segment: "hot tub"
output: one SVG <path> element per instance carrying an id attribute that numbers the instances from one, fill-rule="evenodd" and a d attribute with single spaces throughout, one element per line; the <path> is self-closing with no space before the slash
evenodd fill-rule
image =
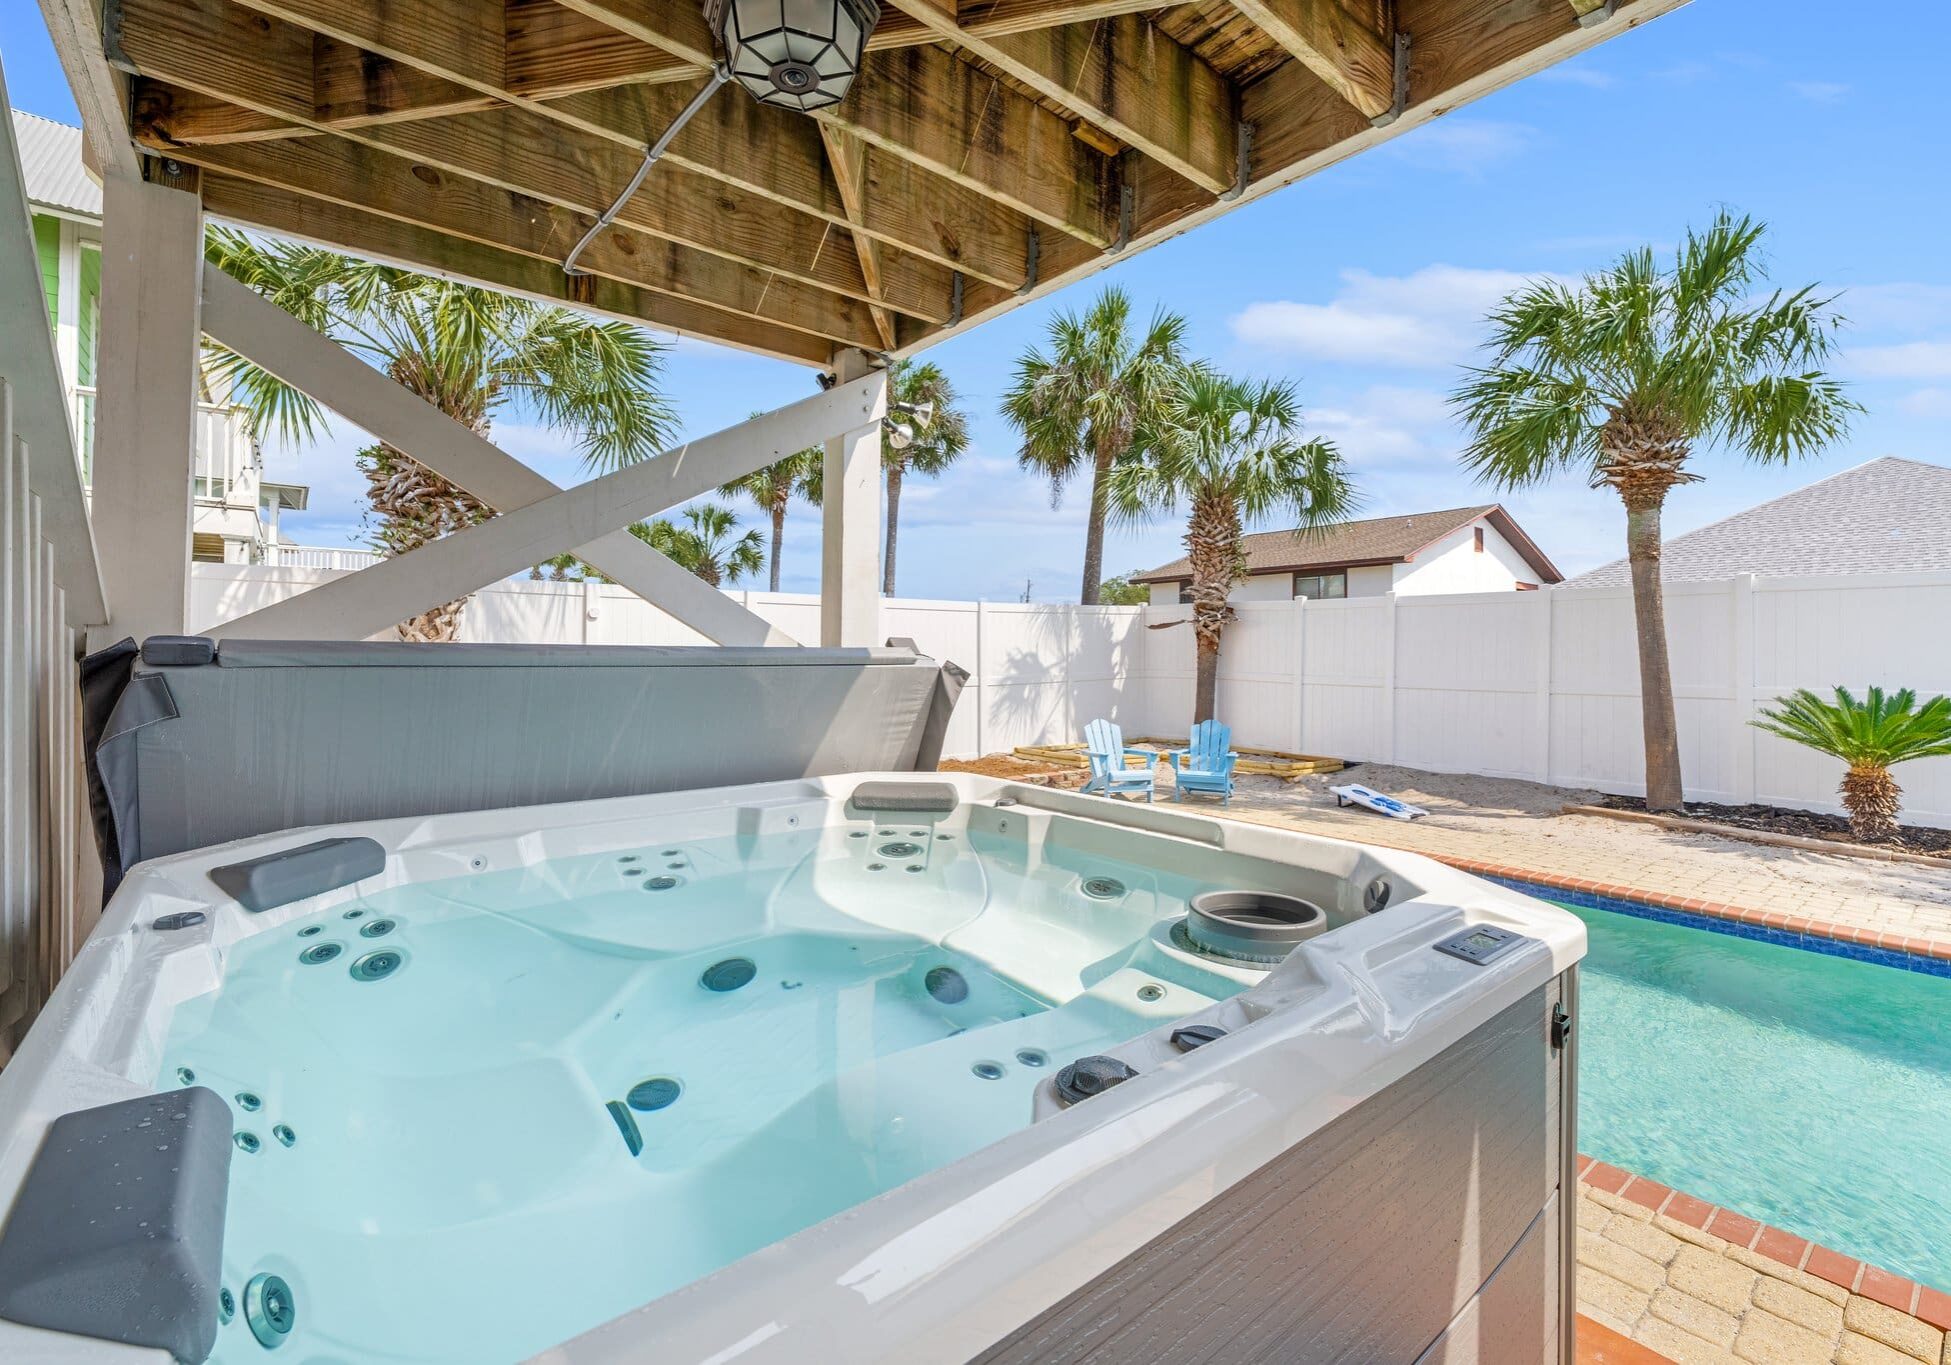
<path id="1" fill-rule="evenodd" d="M 152 860 L 133 869 L 0 1085 L 0 1261 L 47 1281 L 0 1304 L 1 1359 L 77 1362 L 168 1359 L 440 1362 L 1254 1360 L 1569 1359 L 1570 1011 L 1584 928 L 1568 913 L 1418 858 L 1266 828 L 960 775 L 871 774 L 305 830 Z M 1326 929 L 1257 954 L 1188 931 L 1187 902 L 1210 891 L 1269 893 L 1325 911 Z M 329 838 L 373 842 L 371 875 L 300 898 L 306 873 L 231 896 L 210 875 Z M 174 1259 L 136 1291 L 127 1268 L 154 1254 Z M 123 1286 L 104 1307 L 89 1277 Z"/>

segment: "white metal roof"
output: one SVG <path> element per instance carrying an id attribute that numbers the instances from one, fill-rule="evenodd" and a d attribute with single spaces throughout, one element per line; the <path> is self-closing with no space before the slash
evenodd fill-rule
<path id="1" fill-rule="evenodd" d="M 102 213 L 102 189 L 84 168 L 81 129 L 13 108 L 11 113 L 29 204 L 99 219 Z"/>
<path id="2" fill-rule="evenodd" d="M 1661 576 L 1668 581 L 1713 581 L 1748 573 L 1763 577 L 1940 571 L 1951 570 L 1951 468 L 1895 457 L 1883 456 L 1663 543 Z M 1623 586 L 1630 581 L 1624 559 L 1575 577 L 1564 585 L 1573 588 Z"/>

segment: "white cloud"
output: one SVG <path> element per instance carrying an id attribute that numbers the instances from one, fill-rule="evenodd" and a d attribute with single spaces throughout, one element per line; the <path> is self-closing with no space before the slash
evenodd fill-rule
<path id="1" fill-rule="evenodd" d="M 1897 405 L 1900 410 L 1908 415 L 1926 418 L 1951 420 L 1951 389 L 1941 388 L 1925 388 L 1913 392 L 1900 399 Z"/>
<path id="2" fill-rule="evenodd" d="M 1836 306 L 1858 332 L 1894 332 L 1913 335 L 1951 330 L 1951 286 L 1904 282 L 1886 284 L 1851 286 L 1844 288 Z"/>
<path id="3" fill-rule="evenodd" d="M 1560 64 L 1536 73 L 1534 79 L 1550 83 L 1573 84 L 1595 89 L 1608 89 L 1614 87 L 1618 82 L 1616 77 L 1606 72 L 1575 64 Z"/>
<path id="4" fill-rule="evenodd" d="M 1845 352 L 1845 360 L 1854 372 L 1874 378 L 1937 380 L 1951 378 L 1951 341 L 1915 341 L 1890 345 L 1851 348 Z"/>
<path id="5" fill-rule="evenodd" d="M 1264 301 L 1251 304 L 1231 320 L 1232 332 L 1241 343 L 1344 363 L 1367 363 L 1406 368 L 1442 368 L 1464 361 L 1481 339 L 1483 317 L 1491 307 L 1532 278 L 1516 272 L 1433 265 L 1401 277 L 1378 276 L 1359 270 L 1344 271 L 1340 293 L 1329 302 Z"/>
<path id="6" fill-rule="evenodd" d="M 1525 124 L 1458 117 L 1438 118 L 1385 144 L 1386 154 L 1422 169 L 1449 172 L 1474 178 L 1493 166 L 1511 160 L 1533 146 L 1538 140 L 1537 130 Z"/>
<path id="7" fill-rule="evenodd" d="M 1849 93 L 1851 88 L 1848 84 L 1825 81 L 1791 81 L 1788 86 L 1791 92 L 1806 100 L 1821 103 L 1834 103 Z"/>

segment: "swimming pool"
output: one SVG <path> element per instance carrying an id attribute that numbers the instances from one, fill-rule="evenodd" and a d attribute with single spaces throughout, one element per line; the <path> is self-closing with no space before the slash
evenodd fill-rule
<path id="1" fill-rule="evenodd" d="M 1580 1145 L 1586 1152 L 1642 1176 L 1726 1206 L 1929 1285 L 1951 1288 L 1951 980 L 1603 910 L 1566 906 L 1588 926 L 1590 948 L 1581 983 Z"/>

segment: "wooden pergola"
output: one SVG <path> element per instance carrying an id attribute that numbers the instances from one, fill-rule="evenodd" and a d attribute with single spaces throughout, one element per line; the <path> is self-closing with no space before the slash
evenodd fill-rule
<path id="1" fill-rule="evenodd" d="M 877 643 L 878 484 L 887 356 L 909 354 L 1677 6 L 1683 0 L 1216 0 L 1165 6 L 1125 0 L 885 0 L 846 98 L 811 113 L 768 106 L 715 75 L 723 60 L 700 0 L 40 0 L 79 102 L 105 201 L 102 353 L 93 512 L 113 635 L 185 630 L 193 377 L 200 337 L 212 336 L 465 489 L 499 514 L 488 522 L 224 625 L 217 634 L 357 639 L 569 548 L 707 638 L 727 645 L 797 643 L 629 535 L 627 526 L 815 442 L 826 443 L 821 643 Z M 629 468 L 562 490 L 202 261 L 206 216 L 803 363 L 828 373 L 827 392 Z"/>
<path id="2" fill-rule="evenodd" d="M 210 215 L 826 368 L 840 348 L 907 354 L 1296 179 L 1673 7 L 1678 0 L 1222 0 L 1164 6 L 1126 0 L 887 0 L 856 84 L 841 106 L 811 116 L 762 106 L 734 86 L 717 92 L 578 263 L 590 274 L 565 275 L 563 259 L 629 181 L 646 148 L 700 89 L 717 54 L 698 0 L 108 0 L 103 54 L 130 82 L 106 120 L 143 151 L 162 154 Z"/>

